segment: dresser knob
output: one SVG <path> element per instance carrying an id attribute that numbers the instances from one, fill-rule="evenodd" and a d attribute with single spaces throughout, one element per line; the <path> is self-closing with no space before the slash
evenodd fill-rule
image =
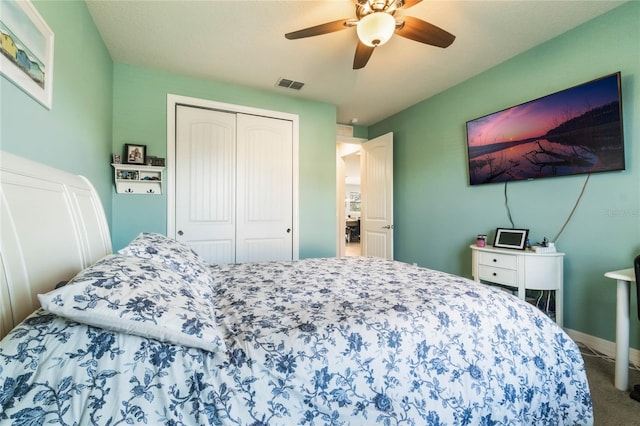
<path id="1" fill-rule="evenodd" d="M 497 258 L 496 260 L 494 257 L 493 262 L 497 262 Z"/>

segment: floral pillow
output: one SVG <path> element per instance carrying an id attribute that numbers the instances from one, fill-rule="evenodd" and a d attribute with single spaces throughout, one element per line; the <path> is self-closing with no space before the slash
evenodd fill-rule
<path id="1" fill-rule="evenodd" d="M 212 279 L 209 274 L 207 264 L 194 251 L 184 244 L 176 240 L 157 233 L 141 233 L 127 246 L 118 251 L 120 255 L 133 256 L 158 262 L 182 274 L 184 280 L 191 282 L 204 284 L 208 286 L 212 284 Z"/>
<path id="2" fill-rule="evenodd" d="M 81 272 L 65 286 L 38 297 L 43 308 L 53 313 L 81 323 L 151 338 L 184 346 L 199 348 L 212 352 L 225 349 L 223 337 L 216 323 L 216 314 L 214 306 L 188 283 L 184 281 L 179 273 L 161 264 L 133 256 L 109 255 Z"/>

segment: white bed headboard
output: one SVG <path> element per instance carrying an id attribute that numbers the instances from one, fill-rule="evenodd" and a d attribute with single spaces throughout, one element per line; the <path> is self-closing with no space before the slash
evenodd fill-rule
<path id="1" fill-rule="evenodd" d="M 112 252 L 109 230 L 102 204 L 94 188 L 86 178 L 72 174 L 4 152 L 0 153 L 0 338 L 7 334 L 12 328 L 40 306 L 36 294 L 52 290 L 58 282 L 68 280 L 83 269 Z"/>

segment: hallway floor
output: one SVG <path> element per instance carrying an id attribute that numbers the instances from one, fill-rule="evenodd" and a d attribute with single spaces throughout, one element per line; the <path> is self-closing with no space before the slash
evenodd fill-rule
<path id="1" fill-rule="evenodd" d="M 362 253 L 361 250 L 360 242 L 351 242 L 345 244 L 345 255 L 348 256 L 361 256 Z"/>

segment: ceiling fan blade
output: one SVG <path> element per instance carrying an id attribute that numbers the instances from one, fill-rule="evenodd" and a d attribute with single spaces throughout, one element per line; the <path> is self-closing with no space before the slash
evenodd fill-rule
<path id="1" fill-rule="evenodd" d="M 359 40 L 358 41 L 354 58 L 353 67 L 354 70 L 363 68 L 369 60 L 375 48 L 376 47 L 371 47 L 364 44 Z"/>
<path id="2" fill-rule="evenodd" d="M 399 19 L 404 21 L 404 23 L 400 28 L 395 31 L 398 35 L 415 41 L 443 48 L 445 48 L 452 44 L 455 39 L 455 36 L 444 30 L 436 26 L 417 18 L 409 16 L 404 16 Z"/>
<path id="3" fill-rule="evenodd" d="M 397 8 L 402 8 L 407 9 L 421 2 L 423 0 L 404 0 L 400 6 Z"/>
<path id="4" fill-rule="evenodd" d="M 310 37 L 325 34 L 342 30 L 348 28 L 347 23 L 350 19 L 342 19 L 314 26 L 303 29 L 285 34 L 286 39 L 296 39 Z"/>

